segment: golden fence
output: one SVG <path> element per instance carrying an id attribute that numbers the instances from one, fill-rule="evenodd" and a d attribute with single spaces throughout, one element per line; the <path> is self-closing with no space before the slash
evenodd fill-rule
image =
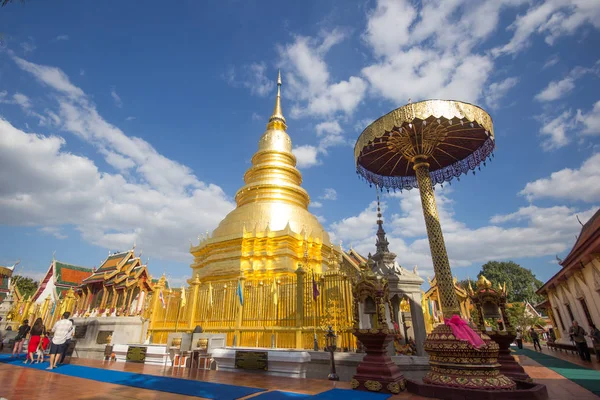
<path id="1" fill-rule="evenodd" d="M 71 288 L 62 299 L 52 301 L 50 295 L 40 303 L 36 303 L 30 298 L 24 298 L 14 302 L 11 310 L 7 316 L 7 325 L 11 325 L 13 330 L 17 329 L 24 321 L 28 319 L 29 325 L 33 325 L 37 318 L 42 318 L 43 323 L 47 330 L 51 330 L 54 325 L 62 316 L 64 312 L 73 312 L 76 304 L 76 296 Z"/>
<path id="2" fill-rule="evenodd" d="M 151 320 L 149 330 L 153 343 L 166 343 L 169 332 L 189 332 L 200 325 L 206 333 L 227 333 L 227 346 L 292 348 L 305 349 L 313 348 L 315 335 L 320 349 L 325 346 L 325 331 L 330 324 L 338 335 L 338 348 L 353 351 L 356 347 L 356 341 L 351 332 L 353 321 L 351 279 L 339 270 L 314 275 L 319 293 L 315 300 L 313 293 L 313 275 L 300 270 L 295 273 L 273 277 L 249 276 L 241 279 L 216 282 L 192 282 L 183 299 L 180 290 L 170 290 L 157 287 L 151 298 L 146 317 Z M 243 305 L 238 296 L 238 284 L 242 287 Z"/>

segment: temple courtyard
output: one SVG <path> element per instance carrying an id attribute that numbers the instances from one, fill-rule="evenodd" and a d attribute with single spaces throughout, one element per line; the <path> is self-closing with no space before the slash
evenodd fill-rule
<path id="1" fill-rule="evenodd" d="M 350 382 L 334 382 L 323 379 L 300 379 L 277 377 L 251 373 L 238 373 L 166 367 L 132 363 L 112 362 L 84 359 L 73 359 L 70 365 L 64 365 L 51 372 L 44 369 L 47 363 L 36 366 L 23 366 L 21 361 L 11 360 L 5 354 L 0 360 L 0 397 L 8 400 L 38 398 L 48 400 L 69 398 L 74 399 L 152 399 L 173 400 L 189 398 L 202 399 L 242 399 L 275 400 L 310 398 L 319 399 L 334 399 L 341 398 L 345 400 L 360 399 L 425 399 L 407 392 L 394 396 L 351 390 Z M 520 363 L 535 382 L 546 385 L 550 399 L 597 399 L 600 392 L 600 362 L 583 363 L 576 355 L 544 349 L 544 353 L 535 353 L 527 347 L 516 355 Z"/>

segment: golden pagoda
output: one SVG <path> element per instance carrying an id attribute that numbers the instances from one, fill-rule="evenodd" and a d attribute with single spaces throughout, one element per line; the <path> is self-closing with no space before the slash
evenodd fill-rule
<path id="1" fill-rule="evenodd" d="M 277 95 L 273 113 L 268 122 L 266 130 L 259 141 L 258 150 L 252 158 L 252 165 L 244 175 L 245 185 L 238 190 L 235 196 L 237 207 L 225 217 L 211 235 L 189 249 L 194 257 L 193 274 L 203 280 L 214 280 L 239 277 L 240 273 L 260 275 L 268 275 L 295 271 L 299 262 L 304 262 L 304 252 L 308 251 L 308 264 L 303 267 L 321 273 L 323 262 L 331 251 L 329 236 L 315 216 L 308 211 L 310 200 L 308 193 L 301 187 L 302 177 L 296 166 L 296 158 L 292 152 L 292 142 L 286 131 L 287 127 L 281 106 L 281 77 L 279 73 L 277 84 Z"/>
<path id="2" fill-rule="evenodd" d="M 190 331 L 199 325 L 207 333 L 227 333 L 227 345 L 288 348 L 313 348 L 315 338 L 320 342 L 324 342 L 323 327 L 329 323 L 335 326 L 340 339 L 338 347 L 350 349 L 355 348 L 355 340 L 351 332 L 352 318 L 351 279 L 342 257 L 342 251 L 332 246 L 329 236 L 316 217 L 307 210 L 311 199 L 306 190 L 301 187 L 302 176 L 297 166 L 281 105 L 281 74 L 277 81 L 277 92 L 274 110 L 258 143 L 258 149 L 252 158 L 252 165 L 244 175 L 244 184 L 235 194 L 236 208 L 225 217 L 212 233 L 190 247 L 193 260 L 189 291 L 167 290 L 157 285 L 158 294 L 152 297 L 150 330 L 153 342 L 164 343 L 169 332 Z"/>

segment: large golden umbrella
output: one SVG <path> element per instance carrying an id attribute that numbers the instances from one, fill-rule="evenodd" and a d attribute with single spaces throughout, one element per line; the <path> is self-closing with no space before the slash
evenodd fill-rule
<path id="1" fill-rule="evenodd" d="M 434 268 L 437 279 L 444 316 L 448 318 L 455 314 L 460 315 L 459 303 L 454 288 L 452 277 L 435 201 L 433 185 L 442 184 L 476 169 L 490 157 L 495 146 L 492 119 L 483 109 L 473 105 L 457 101 L 435 100 L 427 100 L 409 104 L 392 111 L 375 121 L 365 129 L 357 140 L 354 151 L 357 173 L 364 177 L 369 183 L 381 188 L 399 190 L 419 188 Z"/>
<path id="2" fill-rule="evenodd" d="M 477 168 L 491 156 L 495 146 L 492 119 L 484 110 L 476 106 L 458 101 L 428 100 L 408 104 L 385 115 L 368 126 L 359 137 L 354 149 L 357 173 L 362 176 L 372 185 L 390 190 L 419 188 L 434 270 L 437 280 L 440 300 L 444 317 L 449 319 L 455 315 L 460 316 L 460 310 L 438 215 L 434 192 L 434 185 L 448 182 Z M 516 384 L 498 372 L 498 345 L 482 333 L 483 345 L 459 340 L 452 329 L 458 325 L 442 325 L 438 326 L 429 334 L 425 343 L 425 350 L 429 353 L 431 369 L 423 379 L 424 384 L 483 390 L 514 390 Z M 464 324 L 464 321 L 452 319 L 458 323 Z"/>

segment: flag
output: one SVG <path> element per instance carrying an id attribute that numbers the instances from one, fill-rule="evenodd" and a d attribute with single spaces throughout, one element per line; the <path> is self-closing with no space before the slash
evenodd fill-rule
<path id="1" fill-rule="evenodd" d="M 317 297 L 320 295 L 314 273 L 314 270 L 312 273 L 312 277 L 313 295 L 313 300 L 316 301 Z"/>
<path id="2" fill-rule="evenodd" d="M 243 293 L 241 281 L 238 281 L 237 294 L 237 295 L 239 299 L 240 305 L 243 306 Z"/>
<path id="3" fill-rule="evenodd" d="M 159 298 L 163 308 L 164 310 L 166 307 L 166 306 L 162 290 L 159 293 Z"/>
<path id="4" fill-rule="evenodd" d="M 428 306 L 429 314 L 432 318 L 433 317 L 432 302 L 430 298 L 428 301 Z"/>
<path id="5" fill-rule="evenodd" d="M 181 298 L 180 307 L 185 307 L 186 303 L 186 294 L 185 289 L 182 285 L 181 292 Z"/>
<path id="6" fill-rule="evenodd" d="M 213 288 L 211 283 L 209 283 L 208 298 L 209 296 L 208 303 L 209 301 L 209 306 L 212 307 L 213 303 Z"/>
<path id="7" fill-rule="evenodd" d="M 271 290 L 273 298 L 273 303 L 276 307 L 278 303 L 278 301 L 277 284 L 275 278 L 273 281 Z"/>
<path id="8" fill-rule="evenodd" d="M 54 301 L 53 304 L 52 309 L 51 307 L 50 315 L 54 315 L 55 310 L 56 306 L 56 301 Z"/>

